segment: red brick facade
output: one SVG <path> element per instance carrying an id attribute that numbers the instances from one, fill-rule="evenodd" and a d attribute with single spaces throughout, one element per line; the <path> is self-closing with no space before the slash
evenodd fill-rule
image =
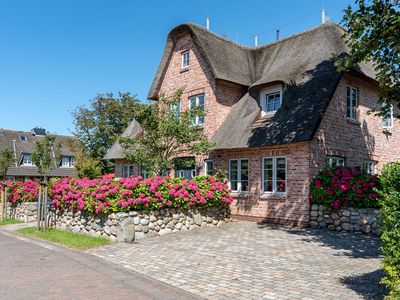
<path id="1" fill-rule="evenodd" d="M 384 163 L 400 159 L 400 127 L 397 121 L 393 122 L 393 128 L 388 132 L 383 131 L 380 117 L 366 113 L 377 106 L 377 87 L 366 81 L 351 75 L 345 75 L 340 82 L 326 111 L 313 141 L 270 147 L 229 150 L 218 150 L 211 153 L 208 159 L 213 160 L 215 168 L 228 169 L 229 159 L 240 158 L 249 159 L 250 192 L 246 193 L 232 194 L 235 200 L 232 206 L 232 215 L 241 218 L 292 225 L 307 225 L 309 221 L 309 213 L 310 207 L 308 198 L 310 180 L 322 169 L 326 166 L 326 155 L 332 155 L 344 157 L 347 165 L 351 167 L 362 166 L 365 160 L 379 161 L 379 170 Z M 228 115 L 232 107 L 247 90 L 241 86 L 215 80 L 191 38 L 189 34 L 178 37 L 158 93 L 170 97 L 180 88 L 185 88 L 181 100 L 181 111 L 187 110 L 190 96 L 201 94 L 205 94 L 205 118 L 204 131 L 209 138 L 218 130 Z M 276 196 L 262 192 L 262 159 L 267 156 L 286 156 L 287 168 L 287 189 L 285 195 Z M 347 85 L 355 86 L 359 92 L 358 122 L 348 121 L 346 117 L 346 89 Z M 187 70 L 182 69 L 181 53 L 190 50 L 190 64 Z M 123 161 L 116 161 L 116 177 L 122 176 Z M 197 156 L 197 162 L 200 168 L 200 172 L 203 173 L 203 158 Z"/>

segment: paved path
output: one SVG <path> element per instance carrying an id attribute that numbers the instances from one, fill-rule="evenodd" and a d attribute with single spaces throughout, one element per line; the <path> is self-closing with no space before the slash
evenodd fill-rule
<path id="1" fill-rule="evenodd" d="M 143 240 L 130 244 L 117 244 L 87 251 L 92 254 L 163 282 L 210 299 L 381 299 L 384 290 L 378 283 L 382 274 L 379 270 L 380 262 L 378 253 L 379 239 L 369 236 L 333 233 L 316 230 L 287 231 L 270 227 L 261 227 L 256 224 L 247 222 L 238 222 L 219 228 L 207 229 Z"/>
<path id="2" fill-rule="evenodd" d="M 120 267 L 82 252 L 75 251 L 44 242 L 22 237 L 15 236 L 9 229 L 15 226 L 0 229 L 0 299 L 10 299 L 14 300 L 25 299 L 149 299 L 195 299 L 200 297 L 147 277 Z"/>

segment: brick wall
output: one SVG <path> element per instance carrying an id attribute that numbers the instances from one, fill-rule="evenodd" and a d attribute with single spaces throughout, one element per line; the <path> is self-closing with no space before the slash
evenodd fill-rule
<path id="1" fill-rule="evenodd" d="M 309 190 L 309 147 L 307 142 L 288 145 L 254 149 L 233 150 L 225 151 L 215 151 L 209 157 L 214 161 L 215 167 L 228 170 L 229 159 L 248 158 L 250 166 L 249 168 L 250 176 L 249 181 L 250 189 L 250 193 L 232 193 L 235 200 L 231 206 L 232 217 L 257 221 L 262 221 L 299 226 L 307 225 L 309 218 L 309 202 L 308 198 Z M 285 196 L 279 196 L 262 193 L 262 163 L 263 157 L 270 157 L 273 156 L 285 156 L 287 161 L 287 191 Z"/>
<path id="2" fill-rule="evenodd" d="M 216 81 L 213 77 L 209 69 L 195 45 L 189 33 L 185 34 L 176 41 L 174 50 L 172 53 L 159 93 L 169 97 L 173 96 L 178 89 L 184 88 L 184 92 L 181 98 L 181 111 L 188 110 L 189 104 L 188 98 L 198 94 L 205 94 L 205 110 L 206 114 L 205 118 L 204 131 L 207 136 L 211 137 L 222 124 L 231 109 L 232 105 L 238 101 L 244 92 L 243 87 L 239 86 L 235 84 L 221 81 Z M 188 50 L 190 54 L 190 61 L 189 68 L 184 70 L 182 68 L 181 53 Z"/>
<path id="3" fill-rule="evenodd" d="M 116 159 L 115 162 L 115 177 L 118 178 L 122 178 L 123 176 L 123 166 L 126 165 L 133 165 L 128 160 L 124 159 Z M 136 164 L 134 164 L 134 176 L 138 176 L 139 174 L 139 166 Z"/>
<path id="4" fill-rule="evenodd" d="M 380 170 L 385 163 L 400 159 L 400 125 L 398 120 L 393 120 L 393 128 L 388 132 L 383 131 L 382 123 L 382 117 L 367 113 L 372 109 L 380 108 L 377 102 L 378 96 L 378 91 L 377 87 L 352 75 L 346 74 L 340 82 L 329 105 L 315 137 L 310 146 L 311 151 L 310 156 L 310 167 L 312 171 L 312 176 L 318 174 L 320 170 L 326 166 L 326 155 L 332 155 L 346 157 L 345 165 L 351 167 L 362 167 L 365 160 L 369 160 L 378 161 L 378 169 Z M 346 109 L 347 105 L 346 92 L 348 85 L 357 88 L 359 93 L 358 122 L 351 121 L 347 120 Z"/>

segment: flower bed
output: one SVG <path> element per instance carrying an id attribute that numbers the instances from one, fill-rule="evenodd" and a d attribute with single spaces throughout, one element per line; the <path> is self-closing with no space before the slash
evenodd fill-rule
<path id="1" fill-rule="evenodd" d="M 72 211 L 77 211 L 97 215 L 107 215 L 117 212 L 128 212 L 134 210 L 138 211 L 143 210 L 157 210 L 163 208 L 178 208 L 185 209 L 195 207 L 202 207 L 228 205 L 232 202 L 227 185 L 217 181 L 211 176 L 207 177 L 203 176 L 191 180 L 187 180 L 180 178 L 156 177 L 144 179 L 140 176 L 113 180 L 109 178 L 104 178 L 91 180 L 87 179 L 65 178 L 55 181 L 51 190 L 50 196 L 57 209 L 61 211 L 67 210 Z"/>
<path id="2" fill-rule="evenodd" d="M 7 199 L 9 203 L 15 204 L 27 202 L 37 202 L 39 191 L 40 184 L 34 181 L 28 181 L 22 182 L 13 182 L 9 181 L 6 183 Z"/>
<path id="3" fill-rule="evenodd" d="M 363 173 L 356 169 L 352 170 L 344 167 L 337 167 L 339 168 L 325 170 L 318 175 L 311 184 L 310 189 L 310 199 L 312 204 L 320 204 L 327 208 L 338 210 L 348 208 L 374 208 L 379 207 L 379 195 L 374 191 L 378 184 L 377 176 L 370 175 Z"/>

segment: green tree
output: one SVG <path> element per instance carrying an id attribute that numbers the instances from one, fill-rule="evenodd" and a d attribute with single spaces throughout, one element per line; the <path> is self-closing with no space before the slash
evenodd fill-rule
<path id="1" fill-rule="evenodd" d="M 162 175 L 165 171 L 172 170 L 175 158 L 192 154 L 203 155 L 208 153 L 214 145 L 207 138 L 200 127 L 193 125 L 193 119 L 197 117 L 204 117 L 204 112 L 200 109 L 194 109 L 180 113 L 178 109 L 182 92 L 180 89 L 173 98 L 162 97 L 151 106 L 143 107 L 138 114 L 137 118 L 143 129 L 143 134 L 133 137 L 120 138 L 120 142 L 123 149 L 124 155 L 130 162 L 141 164 L 150 175 Z"/>
<path id="2" fill-rule="evenodd" d="M 74 119 L 75 131 L 74 133 L 85 147 L 88 156 L 95 160 L 100 160 L 102 173 L 106 173 L 113 172 L 114 166 L 112 162 L 102 159 L 107 151 L 115 142 L 135 116 L 137 111 L 142 105 L 139 100 L 127 93 L 119 93 L 117 97 L 110 93 L 107 94 L 100 94 L 90 101 L 90 107 L 82 106 L 77 107 L 72 113 Z"/>
<path id="3" fill-rule="evenodd" d="M 56 135 L 46 135 L 45 137 L 35 142 L 34 150 L 31 156 L 32 163 L 37 166 L 39 173 L 43 175 L 45 184 L 47 182 L 47 177 L 50 170 L 58 168 L 61 157 L 61 144 L 56 141 Z"/>
<path id="4" fill-rule="evenodd" d="M 81 178 L 86 177 L 92 179 L 99 177 L 101 174 L 101 160 L 97 158 L 90 157 L 87 153 L 83 144 L 78 140 L 70 141 L 68 146 L 70 150 L 74 153 L 75 160 L 75 168 L 77 169 L 78 177 Z"/>
<path id="5" fill-rule="evenodd" d="M 2 177 L 4 181 L 5 180 L 8 170 L 15 162 L 15 159 L 13 151 L 8 148 L 3 148 L 5 149 L 0 150 L 0 177 Z"/>
<path id="6" fill-rule="evenodd" d="M 381 89 L 380 100 L 381 104 L 385 102 L 395 106 L 400 107 L 400 49 L 399 45 L 400 37 L 400 0 L 356 0 L 356 8 L 347 7 L 343 20 L 343 24 L 346 30 L 345 39 L 351 49 L 349 55 L 337 61 L 339 71 L 345 71 L 362 61 L 373 61 L 377 77 Z M 386 114 L 390 106 L 388 105 L 386 110 L 384 109 L 381 114 Z"/>

